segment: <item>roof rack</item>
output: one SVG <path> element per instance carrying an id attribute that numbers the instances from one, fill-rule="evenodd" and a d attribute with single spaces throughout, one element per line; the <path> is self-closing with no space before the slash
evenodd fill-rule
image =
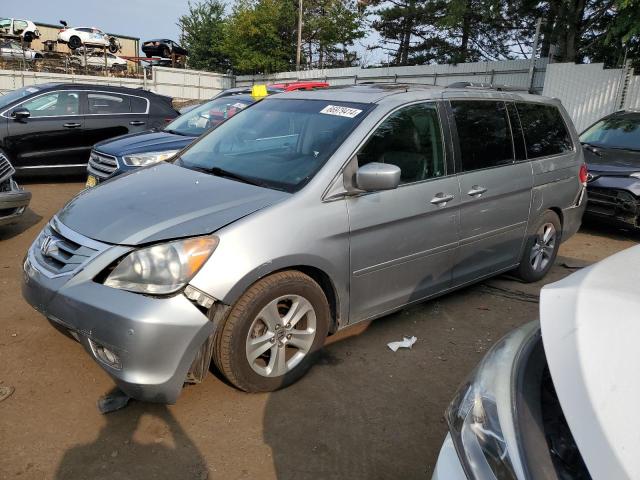
<path id="1" fill-rule="evenodd" d="M 531 90 L 525 87 L 512 86 L 504 85 L 474 82 L 461 81 L 450 84 L 445 88 L 460 88 L 481 89 L 501 91 L 521 91 L 525 92 L 532 93 Z"/>

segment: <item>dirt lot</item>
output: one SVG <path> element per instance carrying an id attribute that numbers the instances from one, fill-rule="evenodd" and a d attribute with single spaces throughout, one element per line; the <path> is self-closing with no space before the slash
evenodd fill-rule
<path id="1" fill-rule="evenodd" d="M 132 403 L 127 409 L 104 416 L 98 413 L 95 401 L 113 387 L 108 375 L 89 358 L 78 344 L 58 333 L 22 300 L 20 293 L 21 261 L 29 244 L 45 223 L 82 185 L 78 183 L 28 185 L 34 196 L 31 208 L 20 224 L 0 230 L 0 384 L 15 386 L 15 393 L 0 404 L 0 478 L 40 479 L 242 479 L 338 479 L 429 478 L 446 430 L 442 414 L 460 382 L 493 343 L 512 328 L 537 318 L 537 297 L 542 284 L 526 285 L 504 276 L 344 332 L 329 342 L 322 360 L 300 383 L 274 394 L 252 395 L 238 392 L 211 374 L 202 385 L 187 387 L 176 405 L 166 406 Z M 637 236 L 591 227 L 566 243 L 546 283 L 561 278 L 580 265 L 598 260 L 636 243 Z M 404 334 L 419 338 L 413 349 L 391 353 L 385 343 L 401 339 Z"/>

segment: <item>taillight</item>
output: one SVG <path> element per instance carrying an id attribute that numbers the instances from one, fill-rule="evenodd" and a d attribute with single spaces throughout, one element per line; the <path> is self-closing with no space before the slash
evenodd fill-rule
<path id="1" fill-rule="evenodd" d="M 585 186 L 587 185 L 588 175 L 588 169 L 586 164 L 582 164 L 580 168 L 579 175 L 579 180 L 582 185 Z"/>

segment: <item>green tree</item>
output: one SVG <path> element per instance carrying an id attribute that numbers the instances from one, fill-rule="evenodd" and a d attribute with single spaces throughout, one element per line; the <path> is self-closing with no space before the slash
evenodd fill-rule
<path id="1" fill-rule="evenodd" d="M 188 2 L 188 13 L 180 17 L 177 24 L 181 31 L 180 41 L 189 51 L 189 63 L 191 68 L 214 71 L 226 71 L 229 67 L 229 60 L 223 48 L 225 29 L 225 4 L 220 0 L 202 0 L 195 3 Z"/>

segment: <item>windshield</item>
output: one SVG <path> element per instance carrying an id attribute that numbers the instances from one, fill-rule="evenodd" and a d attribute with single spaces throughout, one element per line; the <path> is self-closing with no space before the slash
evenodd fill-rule
<path id="1" fill-rule="evenodd" d="M 0 108 L 3 108 L 16 101 L 40 91 L 40 89 L 33 86 L 29 86 L 14 90 L 0 97 Z"/>
<path id="2" fill-rule="evenodd" d="M 235 96 L 223 97 L 206 103 L 182 115 L 166 126 L 164 131 L 189 136 L 200 136 L 206 131 L 218 125 L 253 103 L 252 96 Z"/>
<path id="3" fill-rule="evenodd" d="M 372 105 L 366 104 L 312 100 L 267 98 L 210 132 L 185 152 L 176 162 L 180 165 L 229 177 L 240 177 L 257 184 L 276 189 L 292 192 L 297 191 L 309 181 L 368 112 Z"/>
<path id="4" fill-rule="evenodd" d="M 595 146 L 635 150 L 640 150 L 640 114 L 625 114 L 623 115 L 617 115 L 600 121 L 585 131 L 580 137 L 581 143 L 588 143 Z"/>

